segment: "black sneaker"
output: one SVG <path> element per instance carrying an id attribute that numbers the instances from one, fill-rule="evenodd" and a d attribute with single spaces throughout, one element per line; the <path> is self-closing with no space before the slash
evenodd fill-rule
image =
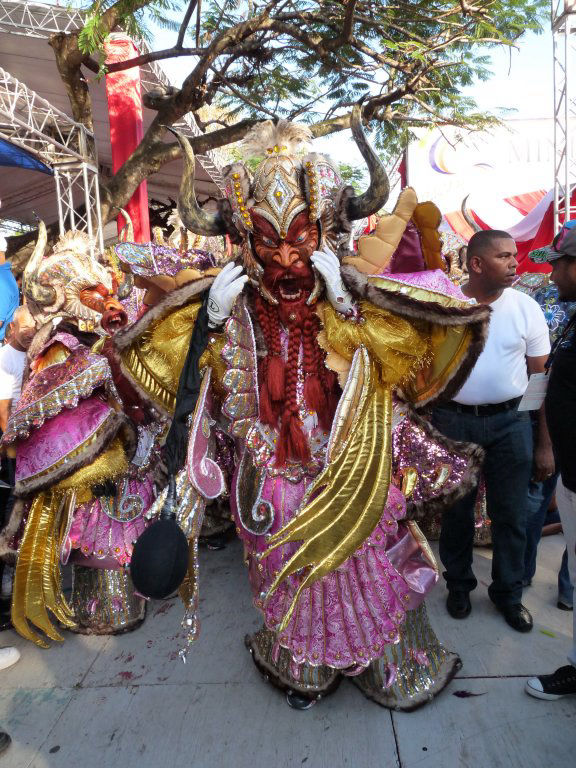
<path id="1" fill-rule="evenodd" d="M 544 675 L 532 678 L 527 681 L 525 688 L 526 693 L 536 698 L 547 700 L 556 700 L 565 696 L 576 695 L 576 667 L 569 665 L 558 668 L 552 675 Z"/>
<path id="2" fill-rule="evenodd" d="M 468 592 L 461 590 L 449 590 L 449 591 L 446 603 L 447 610 L 451 617 L 455 619 L 463 619 L 469 616 L 471 609 L 471 602 Z"/>

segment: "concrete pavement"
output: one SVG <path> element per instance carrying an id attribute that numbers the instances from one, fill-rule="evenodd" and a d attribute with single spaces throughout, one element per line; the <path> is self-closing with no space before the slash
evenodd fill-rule
<path id="1" fill-rule="evenodd" d="M 556 575 L 563 548 L 561 535 L 543 539 L 534 586 L 525 591 L 525 603 L 534 614 L 535 628 L 528 636 L 510 630 L 489 602 L 486 593 L 490 567 L 490 549 L 475 549 L 476 572 L 480 583 L 473 596 L 473 614 L 465 621 L 454 621 L 445 613 L 443 584 L 437 586 L 427 603 L 433 624 L 444 645 L 459 652 L 464 662 L 461 672 L 437 700 L 412 714 L 392 713 L 368 701 L 346 680 L 335 694 L 307 712 L 290 711 L 281 694 L 261 681 L 244 647 L 243 635 L 261 624 L 253 607 L 238 542 L 219 552 L 201 552 L 201 634 L 185 665 L 179 660 L 181 605 L 178 599 L 150 604 L 147 622 L 136 632 L 116 637 L 86 637 L 66 633 L 66 642 L 47 651 L 34 647 L 10 631 L 0 634 L 0 645 L 17 644 L 23 656 L 17 665 L 0 673 L 0 727 L 12 734 L 13 745 L 0 759 L 0 768 L 257 768 L 341 768 L 517 768 L 568 768 L 576 764 L 576 698 L 545 703 L 524 695 L 524 679 L 538 672 L 548 672 L 565 663 L 573 616 L 556 608 Z"/>

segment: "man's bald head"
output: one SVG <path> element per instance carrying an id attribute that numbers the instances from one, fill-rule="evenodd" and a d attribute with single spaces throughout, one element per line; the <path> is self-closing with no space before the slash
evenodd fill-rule
<path id="1" fill-rule="evenodd" d="M 481 257 L 486 253 L 492 250 L 496 241 L 504 239 L 511 240 L 510 234 L 501 230 L 481 230 L 472 236 L 468 244 L 466 256 L 468 265 L 472 257 Z"/>

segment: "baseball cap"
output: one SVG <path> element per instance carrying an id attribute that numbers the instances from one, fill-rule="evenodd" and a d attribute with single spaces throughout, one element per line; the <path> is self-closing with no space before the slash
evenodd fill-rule
<path id="1" fill-rule="evenodd" d="M 554 239 L 552 245 L 537 249 L 529 253 L 529 258 L 535 263 L 549 263 L 565 256 L 576 258 L 576 220 L 572 220 L 564 224 Z"/>

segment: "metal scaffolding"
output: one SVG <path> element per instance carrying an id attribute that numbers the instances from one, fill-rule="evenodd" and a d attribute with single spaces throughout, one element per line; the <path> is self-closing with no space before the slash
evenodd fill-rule
<path id="1" fill-rule="evenodd" d="M 34 154 L 54 171 L 58 203 L 60 235 L 68 229 L 76 229 L 87 232 L 95 240 L 97 248 L 104 249 L 99 200 L 98 173 L 94 136 L 82 125 L 74 121 L 0 67 L 0 137 Z"/>
<path id="2" fill-rule="evenodd" d="M 67 33 L 80 28 L 83 23 L 83 16 L 81 12 L 65 6 L 50 5 L 38 3 L 29 3 L 24 0 L 3 0 L 0 4 L 0 31 L 16 34 L 21 34 L 31 37 L 46 38 L 50 35 L 57 32 Z"/>
<path id="3" fill-rule="evenodd" d="M 66 33 L 82 28 L 84 21 L 84 17 L 81 11 L 62 6 L 47 5 L 25 0 L 0 0 L 0 31 L 46 39 L 56 33 Z M 165 72 L 155 61 L 141 67 L 141 82 L 143 91 L 147 92 L 161 85 L 169 86 L 170 82 Z M 224 181 L 219 166 L 217 153 L 210 152 L 195 157 L 222 192 L 224 192 Z M 183 119 L 174 126 L 184 134 L 193 137 L 203 134 L 192 115 L 188 113 Z M 137 46 L 141 53 L 147 53 L 150 49 L 144 41 L 137 41 Z"/>
<path id="4" fill-rule="evenodd" d="M 64 161 L 94 159 L 94 136 L 82 125 L 75 122 L 67 115 L 56 108 L 1 67 L 0 69 L 0 136 L 14 144 L 32 152 L 49 165 Z"/>
<path id="5" fill-rule="evenodd" d="M 576 189 L 576 156 L 574 144 L 574 128 L 576 124 L 576 89 L 573 81 L 576 76 L 576 0 L 552 0 L 552 21 L 554 68 L 554 227 L 557 232 L 563 222 L 576 218 L 576 204 L 569 202 L 574 200 Z"/>

